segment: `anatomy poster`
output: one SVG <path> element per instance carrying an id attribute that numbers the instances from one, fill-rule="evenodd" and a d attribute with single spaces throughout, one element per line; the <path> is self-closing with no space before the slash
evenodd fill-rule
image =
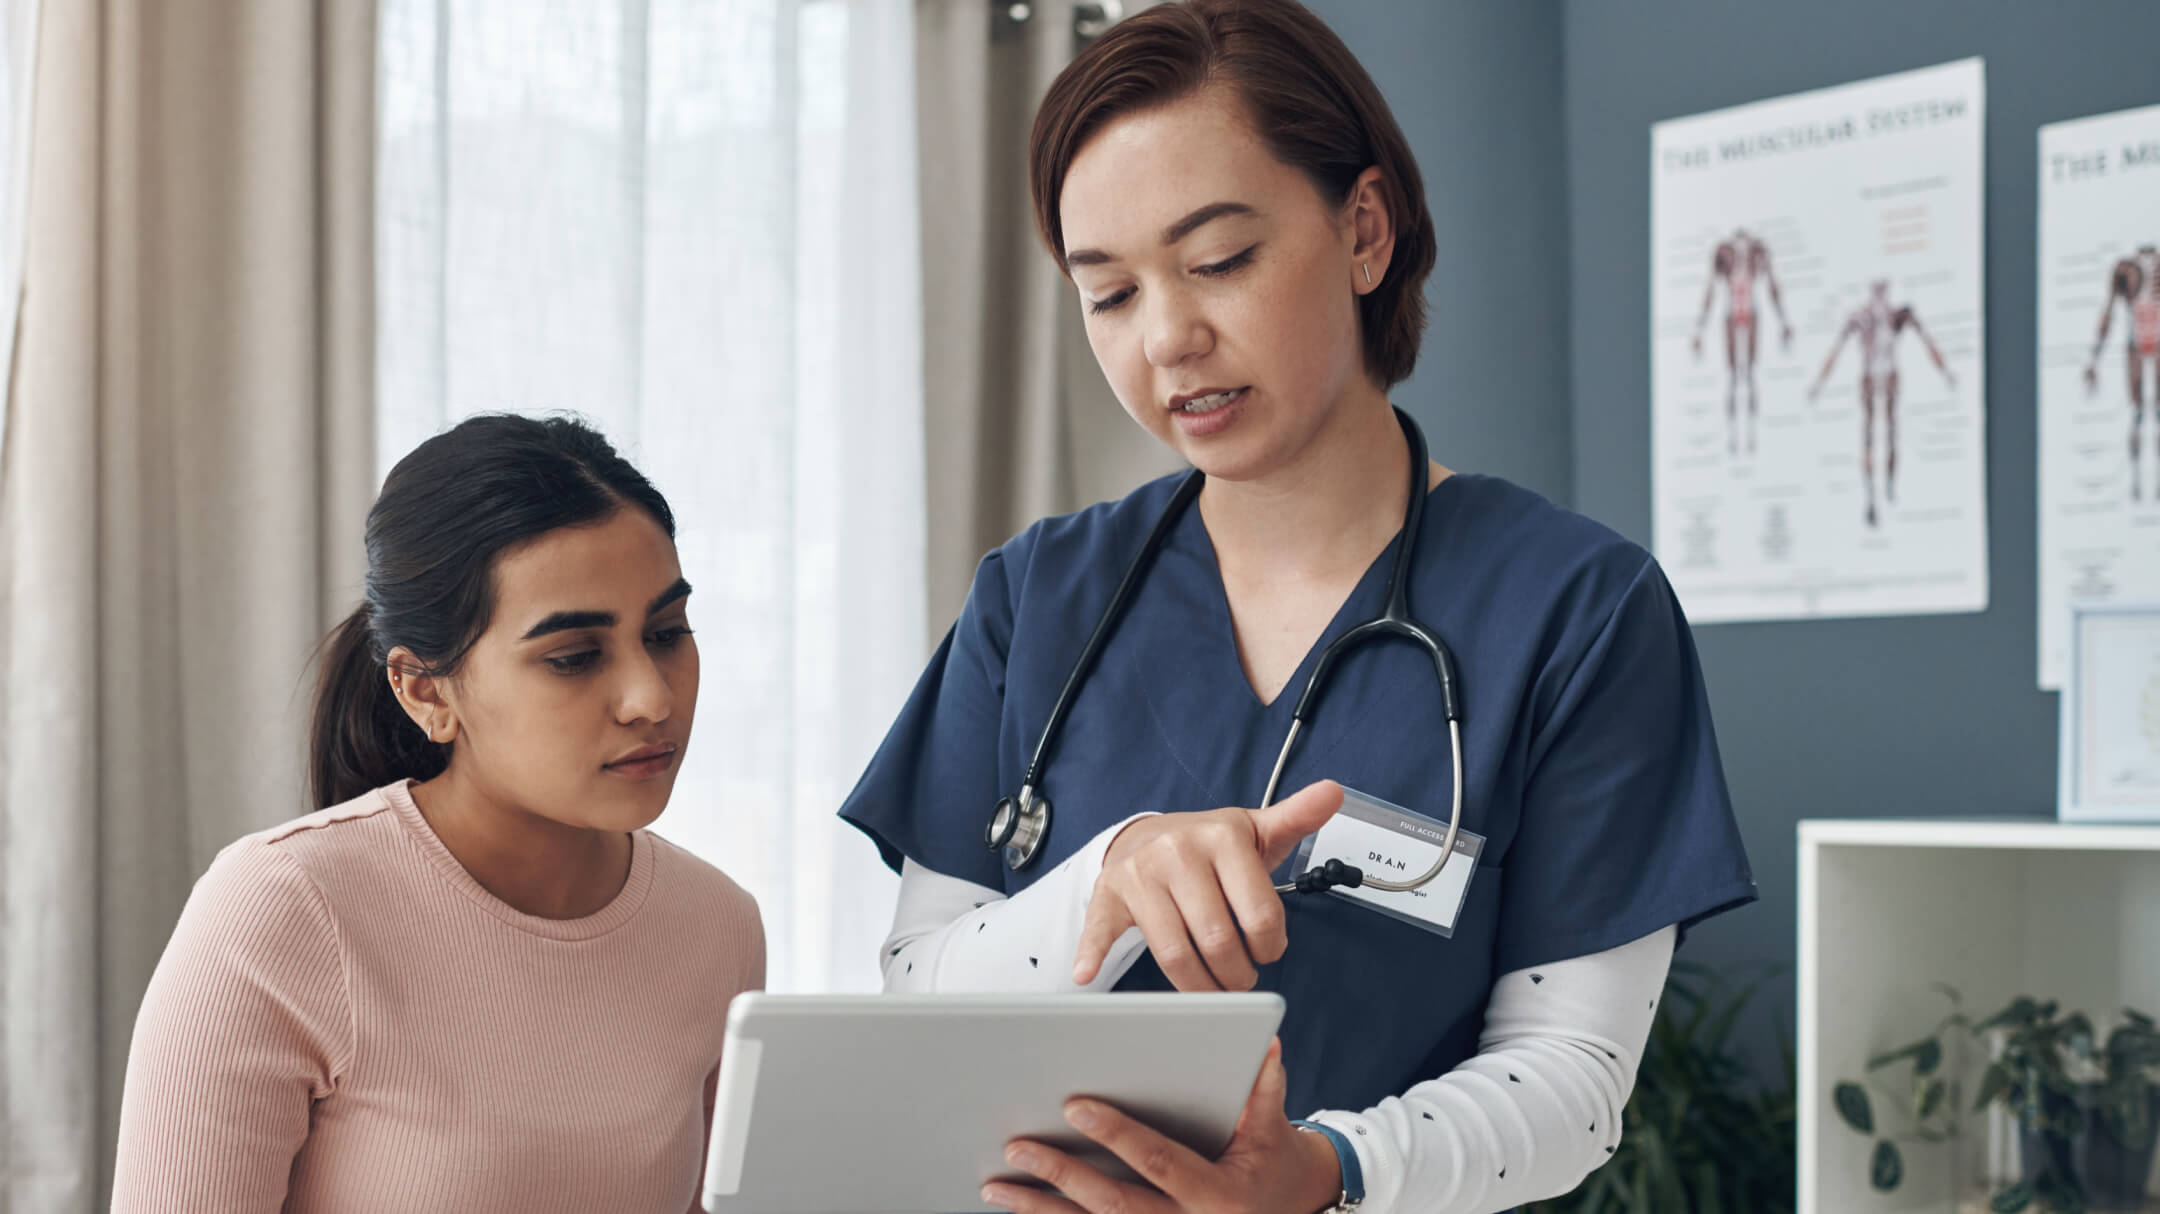
<path id="1" fill-rule="evenodd" d="M 1696 622 L 1972 611 L 1988 605 L 1985 481 L 1982 213 L 1983 64 L 1976 59 L 1656 124 L 1652 134 L 1652 430 L 1654 550 Z"/>
<path id="2" fill-rule="evenodd" d="M 2061 686 L 2071 602 L 2160 601 L 2160 422 L 2155 419 L 2155 398 L 2160 395 L 2160 106 L 2042 127 L 2039 137 L 2038 357 L 2039 543 L 2039 685 L 2047 689 Z"/>

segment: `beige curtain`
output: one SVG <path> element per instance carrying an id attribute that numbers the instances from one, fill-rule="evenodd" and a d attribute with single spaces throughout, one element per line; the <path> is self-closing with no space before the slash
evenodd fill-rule
<path id="1" fill-rule="evenodd" d="M 218 849 L 239 835 L 304 811 L 301 775 L 308 658 L 323 629 L 358 597 L 361 521 L 371 496 L 373 8 L 371 0 L 45 0 L 39 43 L 23 313 L 0 489 L 0 645 L 6 664 L 0 816 L 0 1117 L 0 1209 L 53 1214 L 102 1209 L 126 1050 L 139 997 L 191 885 Z"/>
<path id="2" fill-rule="evenodd" d="M 1037 518 L 1124 494 L 1144 480 L 1177 467 L 1177 461 L 1123 413 L 1088 350 L 1076 297 L 1036 238 L 1028 189 L 1025 146 L 1037 103 L 1078 47 L 1072 0 L 1040 0 L 1020 6 L 974 0 L 917 0 L 918 89 L 923 242 L 926 465 L 930 627 L 940 635 L 957 613 L 980 557 Z M 1146 5 L 1128 0 L 1127 13 Z"/>

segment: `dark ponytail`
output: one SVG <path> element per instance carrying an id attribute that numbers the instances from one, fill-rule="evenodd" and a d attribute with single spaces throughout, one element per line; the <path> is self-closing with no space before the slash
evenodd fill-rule
<path id="1" fill-rule="evenodd" d="M 405 713 L 391 689 L 385 663 L 371 634 L 371 606 L 365 601 L 324 642 L 311 734 L 311 793 L 317 808 L 338 804 L 369 789 L 405 777 L 426 781 L 447 767 L 447 747 L 430 742 Z"/>
<path id="2" fill-rule="evenodd" d="M 430 742 L 391 693 L 386 656 L 401 645 L 414 654 L 421 674 L 452 676 L 493 615 L 493 563 L 504 550 L 557 528 L 603 522 L 626 504 L 648 513 L 672 539 L 675 520 L 663 496 L 593 428 L 575 419 L 481 414 L 421 444 L 391 471 L 367 519 L 368 568 L 362 605 L 324 641 L 313 715 L 309 763 L 312 802 L 319 808 L 335 805 L 397 779 L 429 779 L 446 769 L 452 747 Z"/>

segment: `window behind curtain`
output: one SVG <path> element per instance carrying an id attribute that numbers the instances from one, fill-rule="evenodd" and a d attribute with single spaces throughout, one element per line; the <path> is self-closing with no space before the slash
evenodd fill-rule
<path id="1" fill-rule="evenodd" d="M 15 338 L 23 284 L 30 139 L 39 0 L 0 0 L 0 450 L 4 450 Z"/>
<path id="2" fill-rule="evenodd" d="M 672 802 L 656 829 L 722 868 L 757 896 L 765 917 L 774 990 L 872 989 L 895 886 L 870 845 L 832 816 L 925 660 L 920 301 L 910 6 L 900 0 L 382 0 L 378 180 L 378 463 L 383 472 L 426 436 L 475 411 L 574 411 L 596 422 L 671 500 L 704 666 L 695 731 Z"/>

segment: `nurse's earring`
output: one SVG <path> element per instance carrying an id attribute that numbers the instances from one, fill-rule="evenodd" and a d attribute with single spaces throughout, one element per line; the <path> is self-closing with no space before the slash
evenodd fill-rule
<path id="1" fill-rule="evenodd" d="M 1370 271 L 1369 263 L 1362 263 L 1361 265 L 1366 285 L 1369 287 L 1373 285 L 1373 280 Z"/>

